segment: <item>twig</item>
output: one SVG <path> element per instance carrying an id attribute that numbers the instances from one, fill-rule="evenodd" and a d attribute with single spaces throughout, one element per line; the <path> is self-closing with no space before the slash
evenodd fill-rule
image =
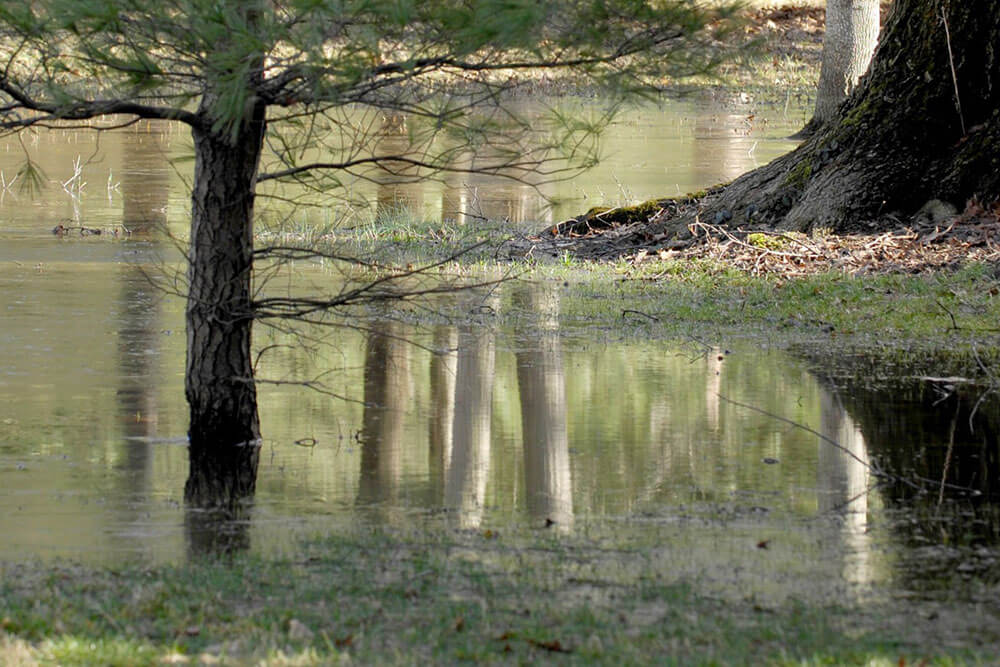
<path id="1" fill-rule="evenodd" d="M 946 42 L 949 58 L 949 63 L 953 80 L 955 95 L 956 106 L 960 122 L 963 138 L 967 133 L 961 106 L 960 96 L 958 83 L 950 37 L 950 31 L 944 8 L 942 7 L 940 11 L 941 17 L 945 30 Z"/>
<path id="2" fill-rule="evenodd" d="M 633 314 L 648 318 L 650 320 L 658 322 L 661 319 L 653 315 L 648 314 L 641 311 L 630 309 L 626 309 L 622 311 L 622 319 L 625 319 L 627 314 Z"/>
<path id="3" fill-rule="evenodd" d="M 754 406 L 736 401 L 721 394 L 717 394 L 720 399 L 728 403 L 747 409 L 783 422 L 817 436 L 823 441 L 846 453 L 850 457 L 870 470 L 872 474 L 878 477 L 884 477 L 888 476 L 871 463 L 859 457 L 848 448 L 844 446 L 837 441 L 805 425 Z"/>
<path id="4" fill-rule="evenodd" d="M 962 329 L 958 326 L 956 320 L 952 311 L 942 304 L 940 300 L 936 300 L 935 303 L 943 310 L 948 314 L 951 320 L 952 324 L 951 330 L 952 329 L 957 331 Z"/>
<path id="5" fill-rule="evenodd" d="M 955 435 L 956 427 L 961 406 L 961 401 L 956 401 L 956 410 L 951 422 L 949 433 L 949 438 L 945 461 L 943 467 L 942 474 L 937 503 L 939 509 L 943 503 L 946 481 L 952 458 L 955 441 Z"/>

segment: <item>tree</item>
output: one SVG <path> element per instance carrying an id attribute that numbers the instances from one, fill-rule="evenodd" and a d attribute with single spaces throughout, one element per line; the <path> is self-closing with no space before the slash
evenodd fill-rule
<path id="1" fill-rule="evenodd" d="M 869 66 L 878 39 L 880 24 L 880 0 L 826 0 L 826 18 L 821 67 L 814 113 L 812 118 L 798 135 L 806 138 L 835 117 L 838 106 L 847 98 Z"/>
<path id="2" fill-rule="evenodd" d="M 0 75 L 0 126 L 10 132 L 113 115 L 126 124 L 140 118 L 182 122 L 191 128 L 195 159 L 188 258 L 186 395 L 190 408 L 189 441 L 191 468 L 184 495 L 191 506 L 229 505 L 254 494 L 260 437 L 251 351 L 252 322 L 280 318 L 316 319 L 331 308 L 398 297 L 386 275 L 338 293 L 311 298 L 253 298 L 253 264 L 263 258 L 300 256 L 301 248 L 254 249 L 254 199 L 260 183 L 294 183 L 300 191 L 317 192 L 337 187 L 344 172 L 371 178 L 370 168 L 381 168 L 408 179 L 449 171 L 494 173 L 516 178 L 559 175 L 545 165 L 560 157 L 579 167 L 592 158 L 592 126 L 554 112 L 544 122 L 529 121 L 512 112 L 504 94 L 517 85 L 519 71 L 573 69 L 586 85 L 600 86 L 618 100 L 672 77 L 698 72 L 711 65 L 717 55 L 705 26 L 710 20 L 723 27 L 733 8 L 707 10 L 688 0 L 559 0 L 541 3 L 534 0 L 161 0 L 13 0 L 0 2 L 0 29 L 4 66 Z M 359 109 L 407 119 L 411 151 L 386 153 L 372 148 L 378 137 L 356 121 Z"/>
<path id="3" fill-rule="evenodd" d="M 839 232 L 866 231 L 890 228 L 927 207 L 960 207 L 973 200 L 985 206 L 1000 198 L 1000 58 L 993 47 L 1000 39 L 1000 4 L 987 0 L 895 0 L 870 69 L 831 123 L 790 153 L 711 192 L 699 202 L 700 220 L 736 225 L 749 223 L 802 231 L 824 228 Z M 691 215 L 680 214 L 648 226 L 644 233 L 684 234 Z"/>

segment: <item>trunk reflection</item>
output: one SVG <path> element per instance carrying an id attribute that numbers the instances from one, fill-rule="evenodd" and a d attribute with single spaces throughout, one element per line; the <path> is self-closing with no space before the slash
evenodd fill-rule
<path id="1" fill-rule="evenodd" d="M 468 325 L 459 327 L 453 430 L 452 455 L 446 478 L 444 498 L 446 507 L 457 512 L 457 525 L 462 528 L 478 527 L 482 521 L 490 462 L 492 423 L 492 408 L 495 362 L 495 334 L 487 327 Z"/>
<path id="2" fill-rule="evenodd" d="M 550 284 L 536 286 L 519 294 L 518 302 L 531 314 L 532 321 L 518 332 L 517 373 L 521 411 L 525 480 L 528 512 L 534 519 L 567 531 L 573 524 L 572 482 L 569 455 L 565 385 L 561 348 L 558 331 L 559 295 L 557 288 Z"/>
<path id="3" fill-rule="evenodd" d="M 361 466 L 357 500 L 360 505 L 376 505 L 385 510 L 398 504 L 402 462 L 404 422 L 410 399 L 409 359 L 411 344 L 402 339 L 400 326 L 389 323 L 379 322 L 373 324 L 366 344 L 364 382 L 364 398 L 365 404 L 361 434 Z"/>
<path id="4" fill-rule="evenodd" d="M 826 387 L 821 383 L 821 432 L 827 439 L 820 439 L 818 444 L 817 479 L 818 510 L 822 514 L 832 514 L 842 518 L 840 536 L 844 546 L 844 580 L 857 585 L 867 584 L 873 579 L 871 549 L 871 541 L 867 531 L 868 525 L 869 474 L 870 466 L 866 443 L 860 429 L 845 409 L 836 391 Z"/>

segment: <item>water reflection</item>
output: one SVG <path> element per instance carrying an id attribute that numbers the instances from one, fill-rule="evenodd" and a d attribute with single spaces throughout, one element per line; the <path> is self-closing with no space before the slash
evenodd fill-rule
<path id="1" fill-rule="evenodd" d="M 517 373 L 521 412 L 522 438 L 524 453 L 524 473 L 528 512 L 535 519 L 563 530 L 569 530 L 573 523 L 573 493 L 570 463 L 564 366 L 558 328 L 559 306 L 559 290 L 552 283 L 541 283 L 518 293 L 518 306 L 531 315 L 518 332 Z"/>
<path id="2" fill-rule="evenodd" d="M 250 505 L 210 508 L 209 509 L 187 506 L 184 513 L 184 531 L 189 559 L 214 558 L 232 556 L 248 550 L 251 545 L 250 529 L 252 509 Z"/>
<path id="3" fill-rule="evenodd" d="M 402 337 L 399 326 L 391 323 L 375 322 L 367 339 L 364 366 L 364 411 L 359 439 L 361 444 L 361 462 L 357 502 L 364 506 L 375 506 L 378 511 L 385 512 L 395 508 L 399 500 L 399 491 L 402 469 L 402 454 L 404 446 L 404 420 L 410 405 L 410 366 L 409 359 L 412 345 Z"/>
<path id="4" fill-rule="evenodd" d="M 990 542 L 997 541 L 996 503 L 1000 498 L 1000 407 L 994 393 L 987 387 L 963 383 L 961 379 L 925 377 L 886 380 L 874 385 L 864 377 L 837 378 L 844 406 L 868 442 L 871 458 L 887 476 L 882 482 L 887 502 L 894 508 L 911 512 L 915 507 L 920 509 L 912 518 L 915 522 L 906 532 L 906 538 L 917 543 L 929 541 L 952 544 Z"/>
<path id="5" fill-rule="evenodd" d="M 462 528 L 476 528 L 482 523 L 491 461 L 492 408 L 495 366 L 495 334 L 491 328 L 469 324 L 459 325 L 451 454 L 444 490 L 445 506 L 454 511 L 457 525 Z"/>
<path id="6" fill-rule="evenodd" d="M 171 154 L 171 143 L 173 136 L 169 123 L 144 123 L 127 129 L 121 133 L 121 169 L 117 186 L 121 193 L 122 203 L 121 222 L 130 234 L 145 237 L 152 232 L 164 233 L 167 228 L 167 213 L 170 200 L 172 173 L 166 168 Z M 109 191 L 109 196 L 113 197 L 113 186 Z"/>
<path id="7" fill-rule="evenodd" d="M 431 416 L 429 422 L 429 459 L 430 481 L 433 492 L 431 496 L 434 502 L 439 505 L 443 504 L 445 483 L 448 478 L 452 456 L 453 430 L 455 414 L 456 384 L 458 365 L 458 331 L 456 327 L 448 326 L 439 326 L 434 329 L 432 345 L 433 352 L 430 362 L 430 396 Z"/>
<path id="8" fill-rule="evenodd" d="M 879 586 L 923 587 L 931 573 L 958 572 L 971 548 L 986 553 L 968 572 L 995 575 L 1000 491 L 1000 404 L 982 388 L 946 379 L 921 379 L 872 384 L 870 371 L 857 367 L 832 379 L 793 356 L 743 345 L 692 349 L 659 342 L 614 343 L 588 331 L 568 344 L 555 327 L 562 304 L 558 286 L 534 285 L 492 297 L 486 310 L 508 312 L 517 324 L 510 331 L 488 320 L 426 331 L 397 322 L 375 321 L 368 336 L 346 331 L 334 352 L 309 356 L 289 340 L 286 354 L 267 357 L 265 376 L 283 378 L 337 369 L 333 380 L 354 402 L 341 402 L 291 386 L 268 386 L 260 392 L 266 445 L 256 503 L 221 515 L 186 508 L 178 501 L 185 474 L 182 346 L 183 307 L 150 289 L 145 277 L 165 241 L 155 233 L 189 207 L 179 177 L 165 167 L 164 153 L 177 153 L 176 138 L 151 130 L 105 135 L 104 146 L 115 156 L 120 190 L 82 193 L 82 214 L 132 229 L 130 240 L 52 236 L 49 231 L 68 206 L 65 194 L 26 213 L 5 199 L 0 220 L 0 313 L 0 525 L 3 557 L 76 556 L 98 560 L 271 549 L 288 543 L 287 525 L 307 517 L 319 523 L 330 514 L 390 522 L 447 508 L 459 527 L 484 527 L 511 522 L 568 531 L 655 516 L 686 525 L 696 546 L 734 568 L 746 565 L 748 552 L 770 557 L 778 548 L 754 550 L 763 533 L 799 539 L 793 553 L 813 573 L 861 589 Z M 405 201 L 478 212 L 515 221 L 533 216 L 529 194 L 515 189 L 484 194 L 489 182 L 449 176 L 441 183 L 394 191 L 389 182 L 367 184 L 366 198 L 387 208 Z M 288 281 L 315 284 L 332 278 L 319 267 L 297 266 Z M 764 414 L 777 414 L 821 432 L 838 446 Z M 747 143 L 720 137 L 734 161 Z M 720 394 L 762 409 L 755 413 L 720 400 Z M 677 155 L 704 151 L 687 140 Z M 294 447 L 304 435 L 316 440 L 315 448 Z M 402 133 L 385 132 L 384 141 L 407 141 Z M 83 176 L 102 184 L 108 171 Z M 739 549 L 713 550 L 741 539 Z M 868 463 L 890 474 L 876 478 Z M 53 326 L 81 320 L 89 326 Z"/>
<path id="9" fill-rule="evenodd" d="M 840 538 L 844 546 L 844 580 L 857 586 L 868 585 L 873 579 L 872 567 L 871 540 L 868 534 L 868 517 L 869 495 L 875 491 L 870 488 L 870 463 L 864 436 L 843 405 L 835 388 L 824 386 L 821 381 L 820 408 L 820 431 L 823 436 L 818 442 L 817 473 L 817 496 L 819 513 L 838 518 Z"/>
<path id="10" fill-rule="evenodd" d="M 381 169 L 376 170 L 373 175 L 376 186 L 375 214 L 377 218 L 392 221 L 412 216 L 419 219 L 424 215 L 422 178 L 418 169 L 404 163 L 386 162 Z M 421 147 L 414 144 L 409 133 L 405 116 L 398 114 L 388 114 L 382 118 L 381 125 L 374 143 L 373 155 L 412 155 L 416 151 L 421 151 Z"/>
<path id="11" fill-rule="evenodd" d="M 120 519 L 124 525 L 135 524 L 134 535 L 141 535 L 144 516 L 141 502 L 151 486 L 153 443 L 160 427 L 158 389 L 149 379 L 160 375 L 161 313 L 164 295 L 149 281 L 147 273 L 150 260 L 158 256 L 159 242 L 155 235 L 166 230 L 166 213 L 171 184 L 161 168 L 169 138 L 154 125 L 148 132 L 130 131 L 122 140 L 122 158 L 124 172 L 118 185 L 121 194 L 123 226 L 136 238 L 145 237 L 140 246 L 142 261 L 125 261 L 120 266 L 120 287 L 115 306 L 118 314 L 118 413 L 123 426 L 123 455 L 116 464 L 120 496 L 129 500 Z"/>

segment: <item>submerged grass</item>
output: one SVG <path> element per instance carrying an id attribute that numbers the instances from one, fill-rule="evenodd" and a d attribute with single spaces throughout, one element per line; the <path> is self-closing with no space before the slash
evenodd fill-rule
<path id="1" fill-rule="evenodd" d="M 782 334 L 791 339 L 814 338 L 832 343 L 932 348 L 979 345 L 992 348 L 998 341 L 1000 314 L 1000 284 L 991 265 L 970 263 L 957 270 L 918 274 L 889 274 L 857 276 L 836 272 L 793 278 L 772 275 L 754 276 L 711 261 L 651 261 L 637 268 L 623 262 L 614 265 L 581 263 L 571 274 L 560 263 L 537 270 L 539 276 L 575 285 L 564 304 L 564 318 L 611 323 L 637 311 L 643 315 L 631 318 L 657 337 L 684 337 L 693 333 L 716 333 L 722 337 Z"/>
<path id="2" fill-rule="evenodd" d="M 463 661 L 517 664 L 537 660 L 578 664 L 917 664 L 986 664 L 988 653 L 942 647 L 921 621 L 891 622 L 915 613 L 905 602 L 861 612 L 834 601 L 824 605 L 793 600 L 762 601 L 734 586 L 724 598 L 699 593 L 699 583 L 670 577 L 668 546 L 675 527 L 647 522 L 610 537 L 578 530 L 573 537 L 546 530 L 474 530 L 355 527 L 304 545 L 294 558 L 271 559 L 250 555 L 194 558 L 186 565 L 91 568 L 68 564 L 47 567 L 36 564 L 3 565 L 2 664 L 131 665 L 166 663 L 303 665 L 357 662 L 364 664 L 450 664 Z M 998 638 L 981 629 L 976 634 L 980 647 L 995 647 Z"/>

